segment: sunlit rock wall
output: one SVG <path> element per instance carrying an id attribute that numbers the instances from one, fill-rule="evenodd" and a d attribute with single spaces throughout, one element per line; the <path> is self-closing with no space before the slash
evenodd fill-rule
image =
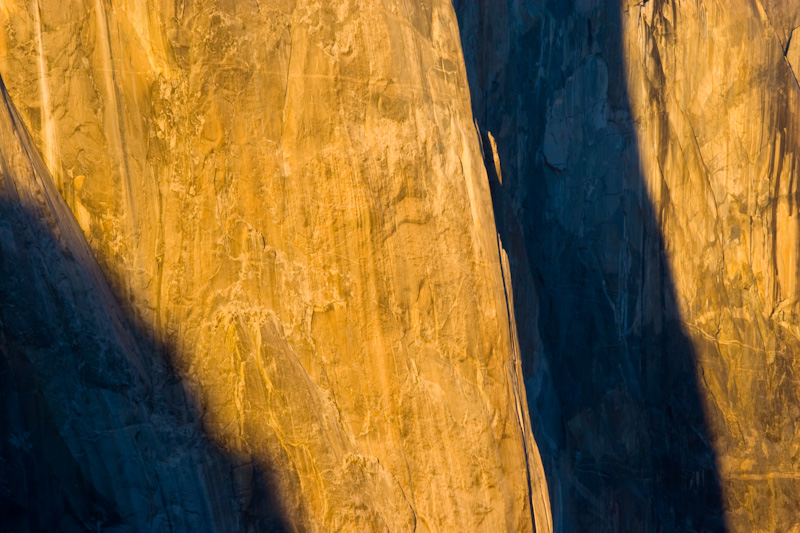
<path id="1" fill-rule="evenodd" d="M 520 343 L 534 431 L 546 468 L 556 531 L 616 531 L 789 531 L 800 526 L 795 507 L 800 496 L 797 468 L 798 364 L 798 209 L 797 176 L 798 73 L 800 9 L 795 2 L 709 2 L 688 0 L 632 2 L 511 0 L 496 2 L 457 0 L 456 4 L 477 122 L 502 171 L 492 187 L 498 226 L 509 254 Z"/>
<path id="2" fill-rule="evenodd" d="M 0 530 L 12 532 L 65 531 L 233 531 L 257 524 L 262 527 L 275 524 L 274 514 L 263 512 L 259 521 L 245 520 L 245 509 L 239 505 L 231 472 L 236 462 L 205 439 L 183 388 L 157 356 L 156 349 L 129 327 L 75 220 L 56 189 L 0 82 L 0 399 Z"/>
<path id="3" fill-rule="evenodd" d="M 800 321 L 798 293 L 800 230 L 797 155 L 800 148 L 800 89 L 796 76 L 800 73 L 789 54 L 794 27 L 800 26 L 800 5 L 793 2 L 731 2 L 723 6 L 713 2 L 685 1 L 673 5 L 663 2 L 631 7 L 624 18 L 630 94 L 639 137 L 643 174 L 658 214 L 675 280 L 681 313 L 697 349 L 705 403 L 709 415 L 730 527 L 738 531 L 789 531 L 800 527 L 796 509 L 800 494 L 797 458 L 800 447 L 798 380 L 800 376 Z"/>
<path id="4" fill-rule="evenodd" d="M 0 70 L 23 119 L 118 297 L 137 327 L 155 339 L 195 397 L 206 432 L 237 461 L 234 478 L 242 506 L 265 490 L 252 480 L 262 473 L 289 528 L 316 531 L 527 531 L 548 528 L 547 494 L 533 440 L 512 329 L 487 179 L 473 122 L 456 20 L 450 2 L 383 1 L 299 2 L 274 0 L 162 2 L 32 0 L 5 2 L 0 9 Z"/>

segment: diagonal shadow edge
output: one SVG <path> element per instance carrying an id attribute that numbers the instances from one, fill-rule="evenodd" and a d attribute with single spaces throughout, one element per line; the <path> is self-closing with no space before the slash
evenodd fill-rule
<path id="1" fill-rule="evenodd" d="M 288 531 L 273 493 L 267 465 L 251 464 L 221 448 L 204 430 L 199 402 L 171 366 L 171 348 L 158 341 L 152 331 L 126 314 L 100 269 L 72 213 L 63 201 L 0 80 L 3 105 L 0 109 L 0 377 L 3 423 L 0 439 L 0 523 L 19 531 L 80 531 L 117 526 L 143 530 Z"/>

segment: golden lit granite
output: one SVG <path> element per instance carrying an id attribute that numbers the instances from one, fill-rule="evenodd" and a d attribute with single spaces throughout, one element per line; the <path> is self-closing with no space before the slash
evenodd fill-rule
<path id="1" fill-rule="evenodd" d="M 526 400 L 507 301 L 487 179 L 473 120 L 456 19 L 449 1 L 299 2 L 283 0 L 160 2 L 32 0 L 6 2 L 0 10 L 0 68 L 12 98 L 113 287 L 134 321 L 157 339 L 196 398 L 207 433 L 238 461 L 232 472 L 242 508 L 252 515 L 262 512 L 258 491 L 270 491 L 290 529 L 314 531 L 532 531 L 534 494 L 537 531 L 550 530 L 547 491 L 529 425 Z M 253 482 L 255 470 L 267 472 L 268 490 Z"/>
<path id="2" fill-rule="evenodd" d="M 720 475 L 728 525 L 730 531 L 796 531 L 800 526 L 796 503 L 800 500 L 800 442 L 798 382 L 800 375 L 800 228 L 797 157 L 800 153 L 800 89 L 792 63 L 800 24 L 800 5 L 794 2 L 736 0 L 728 3 L 681 1 L 679 10 L 660 1 L 628 8 L 624 17 L 628 84 L 641 157 L 642 177 L 656 207 L 683 321 L 697 351 L 697 371 Z"/>
<path id="3" fill-rule="evenodd" d="M 203 435 L 185 391 L 148 338 L 130 326 L 72 214 L 59 193 L 0 81 L 0 399 L 0 528 L 4 531 L 238 531 L 256 524 L 264 529 L 278 524 L 274 513 L 251 520 L 240 511 L 230 474 L 236 463 L 232 457 L 219 450 Z"/>

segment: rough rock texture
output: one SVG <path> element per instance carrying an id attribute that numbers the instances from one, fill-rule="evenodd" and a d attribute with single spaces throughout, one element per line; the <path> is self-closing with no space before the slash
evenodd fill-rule
<path id="1" fill-rule="evenodd" d="M 240 465 L 231 473 L 243 507 L 255 498 L 273 496 L 290 529 L 317 531 L 526 531 L 549 529 L 548 496 L 529 420 L 504 280 L 487 179 L 474 126 L 455 16 L 450 3 L 397 0 L 324 2 L 265 0 L 143 3 L 120 0 L 32 0 L 5 2 L 0 9 L 0 69 L 22 117 L 117 295 L 139 328 L 156 339 L 196 398 L 205 429 Z M 253 471 L 262 472 L 271 489 L 257 486 Z"/>
<path id="2" fill-rule="evenodd" d="M 0 82 L 0 360 L 0 531 L 232 531 L 257 522 L 246 520 L 229 473 L 236 464 L 206 440 L 181 387 L 158 357 L 157 351 L 129 327 L 69 208 L 62 200 Z M 280 525 L 264 506 L 258 526 Z"/>
<path id="3" fill-rule="evenodd" d="M 21 113 L 0 113 L 3 186 L 0 201 L 0 388 L 4 399 L 0 432 L 2 517 L 19 529 L 287 529 L 317 531 L 524 531 L 534 529 L 561 531 L 799 531 L 798 432 L 800 221 L 797 165 L 800 61 L 800 7 L 782 0 L 574 0 L 455 0 L 461 32 L 449 2 L 408 0 L 133 2 L 122 0 L 15 0 L 0 6 L 0 70 Z M 97 265 L 28 140 L 25 125 L 98 261 Z"/>
<path id="4" fill-rule="evenodd" d="M 697 349 L 704 401 L 709 416 L 730 529 L 740 531 L 800 531 L 797 503 L 800 499 L 800 442 L 798 382 L 800 375 L 800 302 L 798 298 L 800 230 L 797 156 L 800 151 L 800 87 L 787 59 L 785 43 L 800 23 L 800 5 L 790 2 L 737 1 L 723 7 L 710 2 L 687 2 L 681 9 L 659 4 L 631 9 L 625 18 L 626 44 L 631 62 L 629 83 L 634 119 L 638 124 L 643 176 L 659 213 L 682 316 Z"/>
<path id="5" fill-rule="evenodd" d="M 794 531 L 799 529 L 798 403 L 798 199 L 798 30 L 800 11 L 797 2 L 684 0 L 633 2 L 481 1 L 457 0 L 456 5 L 473 98 L 473 108 L 487 145 L 497 146 L 486 161 L 502 170 L 492 184 L 498 227 L 509 255 L 522 357 L 534 433 L 545 463 L 556 531 Z"/>

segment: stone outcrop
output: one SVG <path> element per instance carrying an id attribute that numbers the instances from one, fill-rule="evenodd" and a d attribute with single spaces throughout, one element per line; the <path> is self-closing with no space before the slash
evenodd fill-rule
<path id="1" fill-rule="evenodd" d="M 502 178 L 493 184 L 497 223 L 509 255 L 524 372 L 535 433 L 547 472 L 556 531 L 707 531 L 793 531 L 800 527 L 795 507 L 800 495 L 797 467 L 798 359 L 798 218 L 796 153 L 798 145 L 797 29 L 800 12 L 795 2 L 708 2 L 697 0 L 638 2 L 456 1 L 476 120 L 496 152 L 486 159 L 499 162 Z"/>
<path id="2" fill-rule="evenodd" d="M 548 496 L 530 425 L 504 280 L 487 179 L 473 122 L 456 18 L 449 1 L 314 2 L 269 0 L 156 3 L 92 0 L 7 1 L 0 9 L 0 69 L 19 113 L 131 322 L 164 353 L 196 405 L 205 431 L 232 460 L 228 476 L 240 508 L 257 517 L 265 512 L 258 499 L 271 500 L 288 529 L 317 531 L 529 531 L 549 529 Z M 124 449 L 86 458 L 77 469 L 95 469 L 99 462 L 128 461 Z M 233 511 L 214 508 L 218 519 Z"/>

